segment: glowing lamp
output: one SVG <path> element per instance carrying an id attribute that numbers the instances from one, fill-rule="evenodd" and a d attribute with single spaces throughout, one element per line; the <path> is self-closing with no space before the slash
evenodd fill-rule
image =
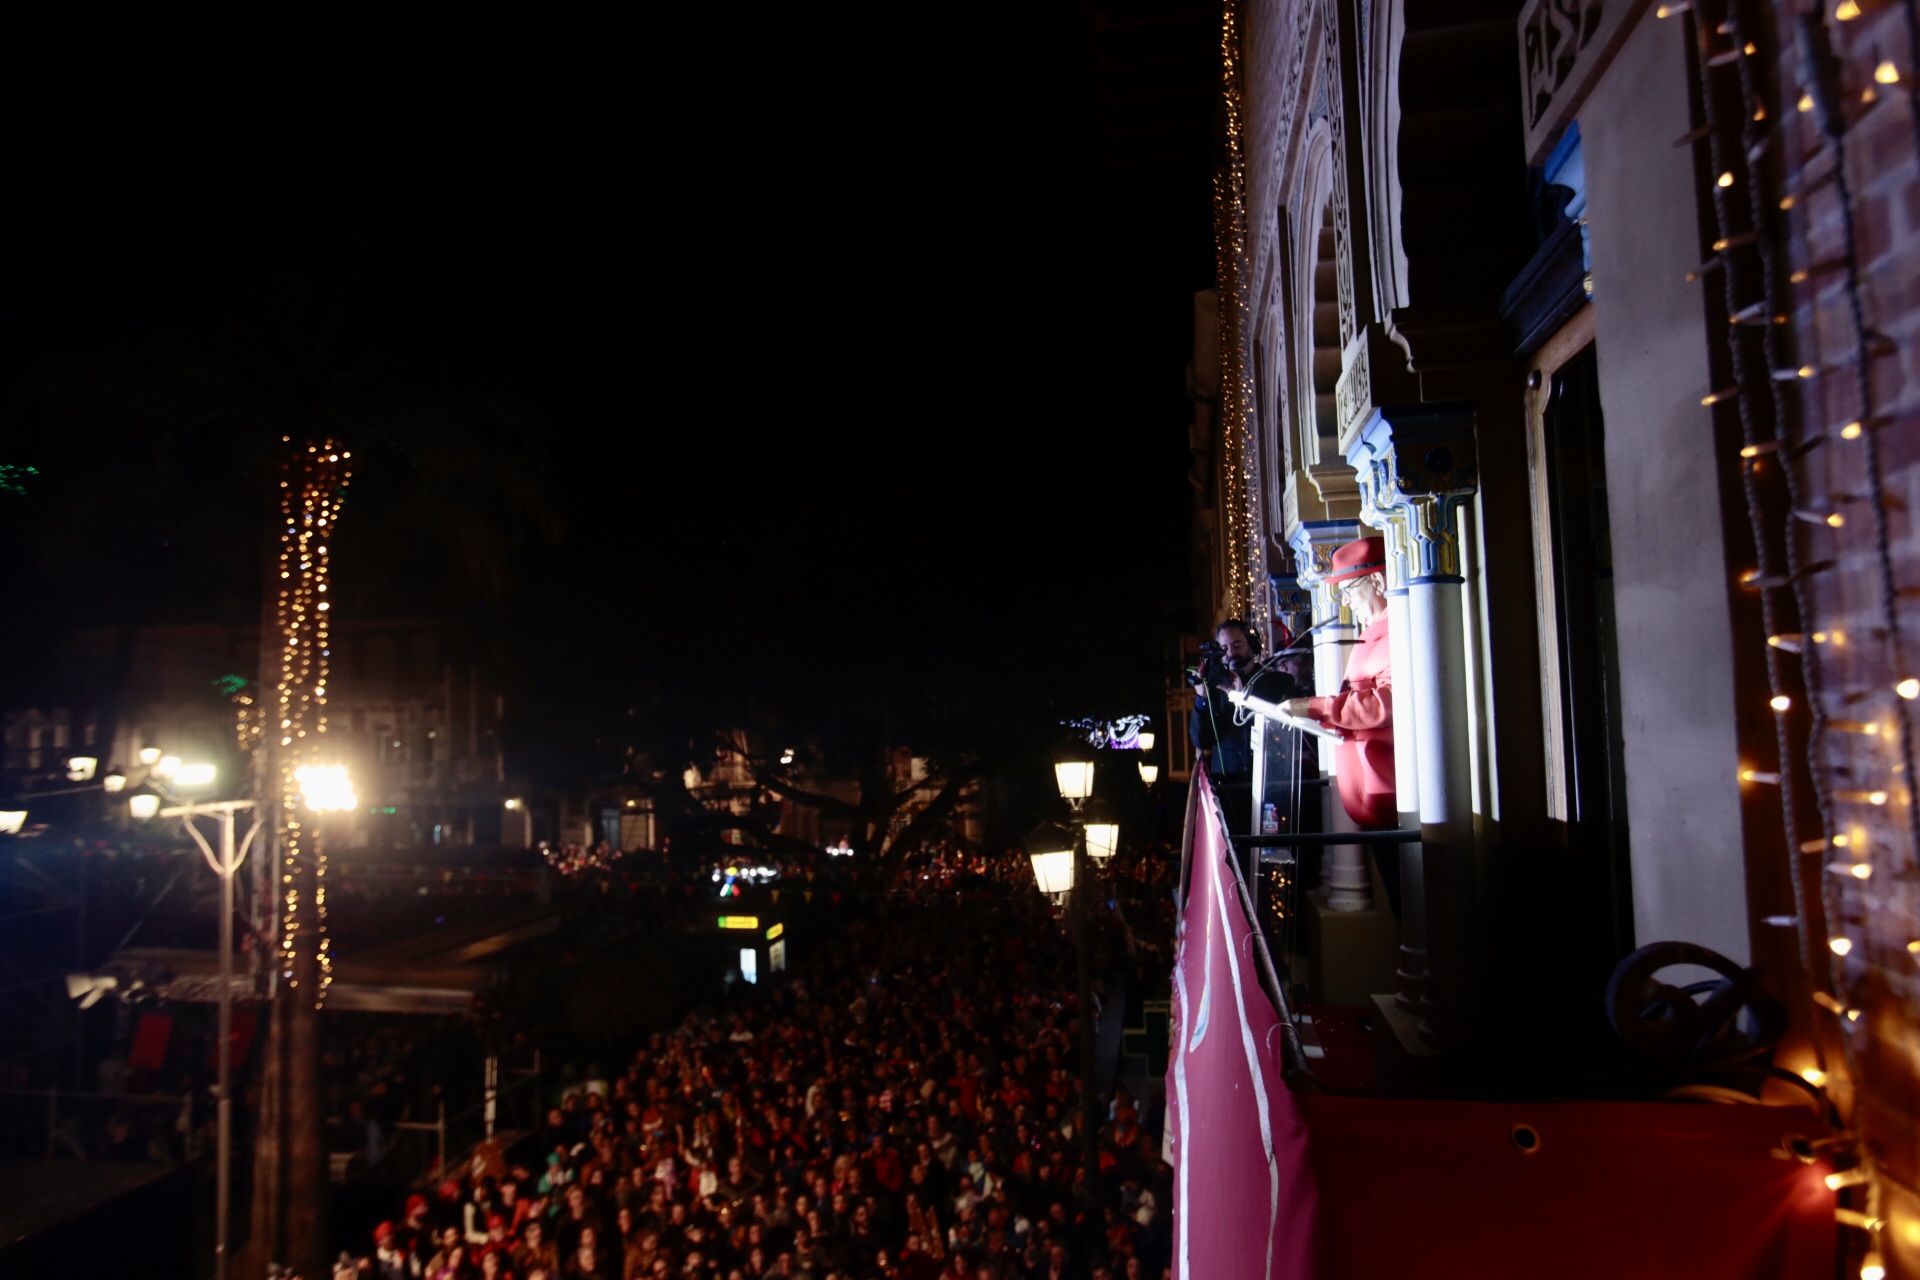
<path id="1" fill-rule="evenodd" d="M 1119 823 L 1116 816 L 1107 807 L 1096 803 L 1089 807 L 1085 827 L 1088 855 L 1100 863 L 1114 856 L 1117 851 L 1119 836 Z"/>
<path id="2" fill-rule="evenodd" d="M 1150 786 L 1156 784 L 1160 769 L 1158 765 L 1141 762 L 1138 767 L 1141 779 L 1146 785 Z"/>
<path id="3" fill-rule="evenodd" d="M 27 814 L 26 810 L 0 810 L 0 834 L 15 835 L 22 830 Z"/>
<path id="4" fill-rule="evenodd" d="M 94 778 L 99 761 L 95 756 L 74 756 L 67 760 L 67 779 L 76 782 L 87 782 Z"/>
<path id="5" fill-rule="evenodd" d="M 334 812 L 354 809 L 358 803 L 346 767 L 342 765 L 306 764 L 295 769 L 295 776 L 305 807 L 314 812 Z"/>
<path id="6" fill-rule="evenodd" d="M 165 779 L 172 778 L 180 767 L 181 763 L 179 756 L 167 755 L 161 755 L 153 766 L 153 773 L 158 777 Z"/>
<path id="7" fill-rule="evenodd" d="M 140 765 L 150 768 L 158 764 L 162 756 L 160 748 L 152 746 L 147 746 L 140 749 L 138 753 L 138 761 Z"/>
<path id="8" fill-rule="evenodd" d="M 108 794 L 117 794 L 124 790 L 127 780 L 123 771 L 114 765 L 103 778 L 103 787 Z"/>
<path id="9" fill-rule="evenodd" d="M 160 798 L 158 794 L 143 787 L 129 796 L 128 801 L 129 812 L 134 819 L 142 821 L 151 819 L 157 814 L 160 807 Z"/>
<path id="10" fill-rule="evenodd" d="M 211 786 L 218 774 L 214 764 L 203 762 L 181 763 L 173 774 L 174 785 L 183 789 L 198 789 Z"/>
<path id="11" fill-rule="evenodd" d="M 1057 785 L 1062 798 L 1075 803 L 1082 802 L 1092 795 L 1095 764 L 1093 757 L 1082 749 L 1075 748 L 1057 757 L 1054 763 Z"/>
<path id="12" fill-rule="evenodd" d="M 1026 843 L 1039 892 L 1052 896 L 1070 892 L 1074 884 L 1074 836 L 1053 823 L 1043 823 L 1030 834 Z"/>
<path id="13" fill-rule="evenodd" d="M 1142 730 L 1135 736 L 1138 749 L 1144 752 L 1150 751 L 1155 747 L 1156 735 L 1152 730 Z"/>

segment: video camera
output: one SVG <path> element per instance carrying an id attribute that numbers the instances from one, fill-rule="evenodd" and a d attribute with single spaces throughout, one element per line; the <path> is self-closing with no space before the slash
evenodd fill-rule
<path id="1" fill-rule="evenodd" d="M 1228 665 L 1224 647 L 1216 641 L 1209 640 L 1202 643 L 1196 653 L 1189 656 L 1186 671 L 1186 681 L 1190 686 L 1198 687 L 1204 684 L 1223 684 L 1227 681 Z"/>

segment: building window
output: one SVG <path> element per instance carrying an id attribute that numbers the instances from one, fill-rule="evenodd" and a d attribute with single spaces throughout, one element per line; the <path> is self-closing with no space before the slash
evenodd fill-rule
<path id="1" fill-rule="evenodd" d="M 1546 732 L 1549 815 L 1564 825 L 1580 899 L 1590 903 L 1612 961 L 1633 948 L 1628 836 L 1616 621 L 1605 453 L 1596 352 L 1591 340 L 1590 310 L 1585 310 L 1544 345 L 1536 358 L 1537 387 L 1532 396 L 1530 421 L 1543 700 Z"/>

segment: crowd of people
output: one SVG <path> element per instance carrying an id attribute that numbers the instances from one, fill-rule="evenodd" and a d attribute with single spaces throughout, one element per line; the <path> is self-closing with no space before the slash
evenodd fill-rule
<path id="1" fill-rule="evenodd" d="M 940 845 L 905 860 L 890 892 L 849 898 L 847 924 L 795 968 L 643 1040 L 611 1078 L 570 1092 L 511 1153 L 482 1152 L 464 1176 L 406 1200 L 341 1271 L 388 1280 L 983 1280 L 1163 1277 L 1170 1251 L 1170 1183 L 1155 1134 L 1122 1084 L 1101 1099 L 1097 1177 L 1084 1177 L 1071 951 L 1023 856 L 987 857 Z M 1171 859 L 1163 853 L 1119 857 L 1105 869 L 1099 934 L 1103 969 L 1160 957 Z"/>

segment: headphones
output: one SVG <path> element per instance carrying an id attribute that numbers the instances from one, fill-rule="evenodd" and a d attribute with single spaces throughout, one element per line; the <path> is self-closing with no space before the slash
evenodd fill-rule
<path id="1" fill-rule="evenodd" d="M 1247 640 L 1251 655 L 1257 659 L 1263 651 L 1263 640 L 1259 632 L 1251 627 L 1242 619 L 1236 617 L 1222 620 L 1215 629 L 1216 633 L 1220 630 L 1231 628 L 1239 630 Z"/>

